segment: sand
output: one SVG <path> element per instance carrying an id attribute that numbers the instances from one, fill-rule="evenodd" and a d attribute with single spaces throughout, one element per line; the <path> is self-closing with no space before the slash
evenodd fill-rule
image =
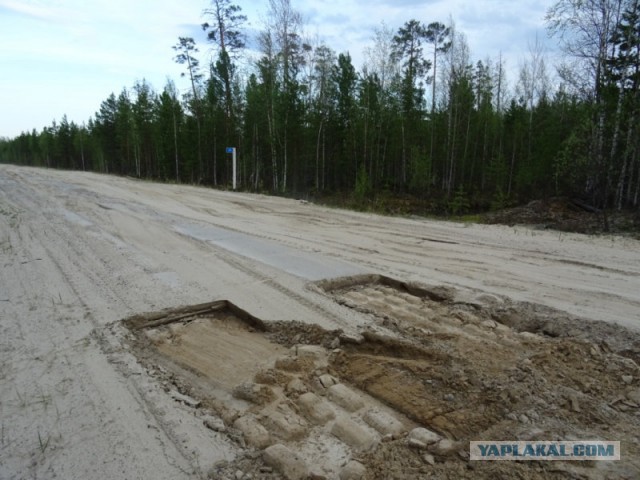
<path id="1" fill-rule="evenodd" d="M 420 219 L 394 218 L 325 208 L 296 200 L 147 182 L 90 173 L 46 170 L 0 165 L 0 478 L 123 478 L 158 479 L 205 478 L 215 466 L 245 458 L 247 449 L 231 433 L 204 427 L 202 413 L 168 394 L 167 376 L 153 371 L 135 351 L 121 320 L 142 313 L 225 299 L 266 322 L 295 321 L 354 336 L 371 329 L 400 337 L 409 336 L 405 321 L 424 335 L 458 335 L 464 346 L 495 341 L 495 350 L 509 360 L 509 341 L 523 343 L 521 335 L 511 332 L 497 343 L 494 326 L 468 319 L 437 325 L 412 297 L 375 285 L 330 292 L 313 282 L 336 277 L 372 274 L 452 290 L 454 304 L 515 304 L 513 312 L 523 312 L 519 301 L 554 310 L 550 318 L 563 319 L 563 332 L 576 337 L 567 324 L 579 331 L 593 320 L 616 326 L 614 331 L 591 329 L 614 337 L 616 346 L 627 336 L 632 352 L 640 323 L 640 241 L 618 236 L 595 237 L 518 227 L 475 225 Z M 434 417 L 441 433 L 455 438 L 490 427 L 503 412 L 492 411 L 490 425 L 478 417 L 475 430 L 454 427 L 455 416 L 420 415 L 410 409 L 398 409 L 401 421 L 429 422 Z M 336 363 L 333 372 L 376 402 L 381 383 L 366 387 L 367 352 L 356 350 L 346 353 L 359 361 L 350 371 Z M 350 450 L 328 441 L 326 459 L 351 459 Z M 267 364 L 279 350 L 260 339 Z M 637 388 L 639 372 L 630 379 L 616 389 Z M 301 452 L 302 458 L 313 458 L 313 437 Z M 527 351 L 552 355 L 555 349 L 537 346 Z M 229 367 L 221 380 L 226 387 L 234 378 Z M 376 463 L 375 453 L 367 453 L 370 471 Z M 252 375 L 256 365 L 245 364 L 242 371 Z M 391 407 L 398 400 L 383 398 Z M 397 361 L 383 363 L 391 369 Z"/>

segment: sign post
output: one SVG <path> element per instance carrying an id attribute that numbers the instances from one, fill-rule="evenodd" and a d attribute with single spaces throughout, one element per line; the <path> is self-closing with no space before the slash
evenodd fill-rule
<path id="1" fill-rule="evenodd" d="M 236 152 L 236 148 L 234 147 L 227 147 L 226 149 L 226 153 L 231 153 L 232 155 L 232 163 L 233 161 L 232 172 L 233 178 L 232 182 L 233 190 L 236 190 L 237 183 L 236 179 L 237 175 L 236 176 L 237 169 Z"/>

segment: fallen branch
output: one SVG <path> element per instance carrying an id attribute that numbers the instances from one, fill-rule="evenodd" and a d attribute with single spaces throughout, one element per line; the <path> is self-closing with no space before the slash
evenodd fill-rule
<path id="1" fill-rule="evenodd" d="M 572 204 L 581 209 L 590 213 L 601 213 L 601 210 L 593 206 L 587 204 L 578 199 L 573 199 L 571 200 Z"/>

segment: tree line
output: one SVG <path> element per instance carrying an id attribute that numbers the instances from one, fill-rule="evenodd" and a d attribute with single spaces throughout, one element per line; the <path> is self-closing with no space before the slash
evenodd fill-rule
<path id="1" fill-rule="evenodd" d="M 539 41 L 532 44 L 515 80 L 508 81 L 502 57 L 473 61 L 465 36 L 452 24 L 410 20 L 396 30 L 383 26 L 376 30 L 361 69 L 357 70 L 348 52 L 338 53 L 323 42 L 305 40 L 302 17 L 289 0 L 268 0 L 268 17 L 258 39 L 260 53 L 247 73 L 239 65 L 249 57 L 244 29 L 247 18 L 232 0 L 212 0 L 203 28 L 215 54 L 207 64 L 201 63 L 195 39 L 181 36 L 173 47 L 175 61 L 181 64 L 190 89 L 181 97 L 170 80 L 160 93 L 144 80 L 105 99 L 92 119 L 80 126 L 63 118 L 43 129 L 0 141 L 0 161 L 55 168 L 90 170 L 145 178 L 225 187 L 231 183 L 231 165 L 226 146 L 238 147 L 238 184 L 246 190 L 316 195 L 346 193 L 362 199 L 381 193 L 404 194 L 433 199 L 443 208 L 456 213 L 467 208 L 501 207 L 510 203 L 556 195 L 577 196 L 600 208 L 638 208 L 640 204 L 640 0 L 559 0 L 546 14 L 548 29 L 566 55 L 553 74 Z"/>

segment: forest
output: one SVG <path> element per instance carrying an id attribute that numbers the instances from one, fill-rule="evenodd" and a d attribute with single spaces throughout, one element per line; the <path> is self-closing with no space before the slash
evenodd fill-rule
<path id="1" fill-rule="evenodd" d="M 205 48 L 190 37 L 174 38 L 173 53 L 191 87 L 181 96 L 171 80 L 159 91 L 144 80 L 111 95 L 98 106 L 94 117 L 79 125 L 63 117 L 41 131 L 26 132 L 13 139 L 0 139 L 0 162 L 55 168 L 94 171 L 140 178 L 231 188 L 231 159 L 225 148 L 237 147 L 239 189 L 315 199 L 336 194 L 358 200 L 409 195 L 430 203 L 434 212 L 455 214 L 501 208 L 535 199 L 558 196 L 577 198 L 597 209 L 640 209 L 640 0 L 559 0 L 546 12 L 547 31 L 563 53 L 562 62 L 550 66 L 541 43 L 533 40 L 517 74 L 510 79 L 500 54 L 474 61 L 464 34 L 450 22 L 411 19 L 393 28 L 382 24 L 373 34 L 363 67 L 356 69 L 348 52 L 337 52 L 320 40 L 308 41 L 302 17 L 289 0 L 268 0 L 268 14 L 252 50 L 247 48 L 246 17 L 232 0 L 211 0 L 202 26 L 213 52 L 205 62 L 199 52 Z"/>

